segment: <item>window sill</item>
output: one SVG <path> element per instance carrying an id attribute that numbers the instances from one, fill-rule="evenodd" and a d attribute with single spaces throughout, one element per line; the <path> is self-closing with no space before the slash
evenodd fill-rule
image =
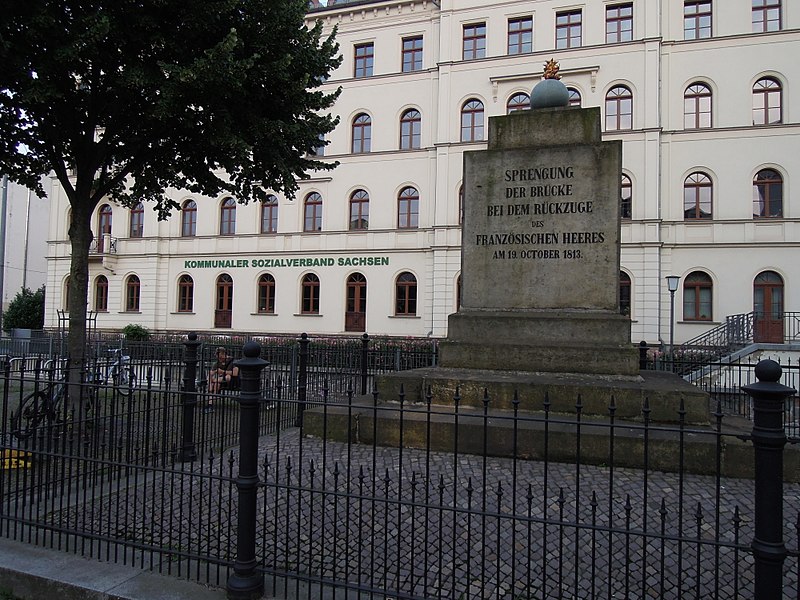
<path id="1" fill-rule="evenodd" d="M 418 315 L 400 315 L 394 314 L 396 315 L 389 315 L 388 318 L 393 319 L 421 319 L 422 317 Z"/>
<path id="2" fill-rule="evenodd" d="M 193 311 L 173 311 L 168 314 L 175 315 L 194 315 L 197 314 Z"/>
<path id="3" fill-rule="evenodd" d="M 298 317 L 322 317 L 325 316 L 319 313 L 294 313 L 293 316 Z"/>
<path id="4" fill-rule="evenodd" d="M 677 321 L 678 324 L 685 325 L 711 325 L 718 326 L 723 323 L 717 321 L 711 320 L 703 320 L 697 319 L 699 320 L 683 320 Z"/>
<path id="5" fill-rule="evenodd" d="M 257 312 L 255 313 L 250 313 L 252 317 L 253 316 L 260 316 L 271 317 L 278 316 L 278 313 L 274 312 Z"/>

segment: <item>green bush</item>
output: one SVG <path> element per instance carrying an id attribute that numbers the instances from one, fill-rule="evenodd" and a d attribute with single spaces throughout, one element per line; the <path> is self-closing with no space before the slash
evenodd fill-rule
<path id="1" fill-rule="evenodd" d="M 16 328 L 39 330 L 43 328 L 44 322 L 44 300 L 45 288 L 43 286 L 33 293 L 30 289 L 24 287 L 18 292 L 3 315 L 3 329 L 6 331 Z"/>
<path id="2" fill-rule="evenodd" d="M 145 327 L 137 324 L 128 324 L 121 330 L 127 340 L 132 341 L 144 341 L 148 340 L 151 334 L 149 330 Z"/>

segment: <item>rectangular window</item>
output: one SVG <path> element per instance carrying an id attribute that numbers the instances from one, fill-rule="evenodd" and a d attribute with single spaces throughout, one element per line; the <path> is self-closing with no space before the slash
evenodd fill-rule
<path id="1" fill-rule="evenodd" d="M 580 47 L 582 44 L 582 14 L 580 10 L 575 11 L 561 12 L 556 13 L 556 49 L 563 49 Z"/>
<path id="2" fill-rule="evenodd" d="M 471 60 L 485 58 L 486 42 L 486 23 L 477 23 L 463 26 L 463 45 L 462 58 L 465 60 Z"/>
<path id="3" fill-rule="evenodd" d="M 777 31 L 781 31 L 781 0 L 752 0 L 752 31 L 755 33 Z"/>
<path id="4" fill-rule="evenodd" d="M 368 77 L 373 75 L 374 45 L 373 43 L 367 43 L 354 46 L 354 77 L 359 78 Z"/>
<path id="5" fill-rule="evenodd" d="M 632 41 L 633 18 L 632 13 L 633 8 L 632 4 L 620 4 L 606 7 L 606 43 L 612 43 Z"/>
<path id="6" fill-rule="evenodd" d="M 684 39 L 687 40 L 710 38 L 712 33 L 711 29 L 712 25 L 712 9 L 710 0 L 693 0 L 684 2 Z"/>
<path id="7" fill-rule="evenodd" d="M 529 53 L 533 50 L 533 21 L 532 17 L 521 17 L 523 18 L 509 19 L 508 24 L 508 49 L 507 51 L 509 55 Z"/>
<path id="8" fill-rule="evenodd" d="M 423 60 L 423 40 L 422 36 L 417 36 L 402 39 L 402 72 L 410 72 L 422 70 Z"/>

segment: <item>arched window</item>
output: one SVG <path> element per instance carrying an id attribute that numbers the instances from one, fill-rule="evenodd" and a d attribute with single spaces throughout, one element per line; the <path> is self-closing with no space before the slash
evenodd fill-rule
<path id="1" fill-rule="evenodd" d="M 108 309 L 108 279 L 103 275 L 99 275 L 95 281 L 95 311 L 100 312 L 106 312 Z"/>
<path id="2" fill-rule="evenodd" d="M 712 93 L 709 87 L 702 83 L 696 82 L 687 87 L 684 94 L 684 125 L 685 129 L 691 129 L 710 128 L 712 125 Z"/>
<path id="3" fill-rule="evenodd" d="M 520 110 L 528 110 L 530 107 L 530 96 L 526 93 L 517 93 L 508 100 L 507 107 L 507 114 Z"/>
<path id="4" fill-rule="evenodd" d="M 234 199 L 229 197 L 222 202 L 220 209 L 220 235 L 234 235 L 236 227 L 236 202 Z"/>
<path id="5" fill-rule="evenodd" d="M 631 280 L 629 275 L 623 271 L 620 271 L 619 294 L 620 314 L 627 315 L 631 315 Z"/>
<path id="6" fill-rule="evenodd" d="M 320 300 L 320 281 L 317 275 L 310 273 L 303 277 L 302 282 L 302 299 L 301 314 L 319 314 Z"/>
<path id="7" fill-rule="evenodd" d="M 409 272 L 403 272 L 396 278 L 396 294 L 395 315 L 400 316 L 416 316 L 417 294 L 417 282 L 415 276 Z"/>
<path id="8" fill-rule="evenodd" d="M 780 83 L 776 79 L 767 77 L 758 80 L 753 87 L 753 125 L 763 125 L 778 124 L 782 123 L 782 88 Z"/>
<path id="9" fill-rule="evenodd" d="M 711 179 L 704 173 L 700 172 L 696 172 L 689 175 L 684 182 L 684 219 L 688 220 L 701 219 L 712 219 L 712 202 L 713 188 Z"/>
<path id="10" fill-rule="evenodd" d="M 753 181 L 753 216 L 757 218 L 779 218 L 783 216 L 782 211 L 782 193 L 783 183 L 781 175 L 776 171 L 772 169 L 763 169 L 758 172 Z"/>
<path id="11" fill-rule="evenodd" d="M 308 232 L 321 231 L 322 227 L 322 196 L 316 192 L 312 192 L 307 195 L 304 202 L 304 231 Z"/>
<path id="12" fill-rule="evenodd" d="M 713 284 L 710 276 L 703 272 L 697 271 L 691 273 L 684 278 L 683 289 L 683 319 L 687 321 L 710 321 L 712 318 L 712 298 Z"/>
<path id="13" fill-rule="evenodd" d="M 621 175 L 620 194 L 620 204 L 621 218 L 628 220 L 632 218 L 632 183 L 630 177 L 624 174 Z"/>
<path id="14" fill-rule="evenodd" d="M 110 205 L 105 204 L 100 207 L 98 214 L 98 228 L 97 251 L 102 253 L 104 250 L 104 235 L 110 235 L 112 230 L 112 209 Z"/>
<path id="15" fill-rule="evenodd" d="M 581 107 L 581 97 L 580 93 L 577 89 L 571 88 L 567 88 L 569 96 L 568 106 Z"/>
<path id="16" fill-rule="evenodd" d="M 140 278 L 136 275 L 130 275 L 126 280 L 125 288 L 126 292 L 125 297 L 125 311 L 132 312 L 139 312 L 140 302 Z"/>
<path id="17" fill-rule="evenodd" d="M 356 116 L 353 121 L 352 128 L 352 153 L 365 153 L 371 151 L 371 118 L 366 114 L 363 113 Z"/>
<path id="18" fill-rule="evenodd" d="M 260 276 L 258 281 L 257 312 L 261 314 L 274 314 L 275 310 L 275 280 L 273 276 L 267 273 Z"/>
<path id="19" fill-rule="evenodd" d="M 278 200 L 275 195 L 269 194 L 267 197 L 266 201 L 262 202 L 261 209 L 261 233 L 268 234 L 277 233 L 278 213 Z"/>
<path id="20" fill-rule="evenodd" d="M 402 114 L 400 124 L 400 149 L 404 150 L 413 149 L 419 149 L 421 146 L 421 115 L 419 111 L 414 109 L 409 109 Z"/>
<path id="21" fill-rule="evenodd" d="M 142 202 L 140 202 L 130 210 L 130 218 L 129 237 L 134 238 L 139 238 L 143 237 L 144 206 Z"/>
<path id="22" fill-rule="evenodd" d="M 193 312 L 193 280 L 191 276 L 187 274 L 183 274 L 178 281 L 178 312 Z"/>
<path id="23" fill-rule="evenodd" d="M 197 203 L 193 200 L 186 200 L 181 207 L 181 235 L 184 237 L 192 237 L 196 235 L 197 213 Z"/>
<path id="24" fill-rule="evenodd" d="M 476 99 L 470 99 L 462 106 L 461 115 L 461 141 L 466 142 L 483 140 L 484 134 L 484 107 L 482 102 Z"/>
<path id="25" fill-rule="evenodd" d="M 351 194 L 350 201 L 350 209 L 349 230 L 367 230 L 369 225 L 369 194 L 364 190 L 360 189 L 355 191 Z"/>
<path id="26" fill-rule="evenodd" d="M 398 198 L 398 228 L 403 229 L 414 229 L 418 228 L 419 214 L 419 193 L 414 187 L 407 187 L 400 191 Z"/>
<path id="27" fill-rule="evenodd" d="M 633 97 L 631 92 L 626 86 L 616 86 L 607 93 L 605 102 L 606 114 L 606 131 L 611 131 L 630 130 L 633 128 L 632 121 L 632 111 Z"/>
<path id="28" fill-rule="evenodd" d="M 98 214 L 98 235 L 111 234 L 112 222 L 112 210 L 111 205 L 105 204 L 100 207 Z"/>

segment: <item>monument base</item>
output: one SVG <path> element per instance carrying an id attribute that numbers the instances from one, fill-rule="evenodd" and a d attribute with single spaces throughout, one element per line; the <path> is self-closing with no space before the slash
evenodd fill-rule
<path id="1" fill-rule="evenodd" d="M 452 368 L 595 374 L 639 376 L 638 352 L 630 343 L 630 317 L 607 311 L 557 310 L 462 310 L 448 316 L 448 338 L 440 343 L 440 366 Z"/>
<path id="2" fill-rule="evenodd" d="M 650 421 L 676 424 L 679 420 L 680 403 L 682 399 L 685 424 L 704 425 L 709 423 L 709 395 L 670 372 L 638 371 L 636 376 L 604 376 L 575 373 L 544 373 L 497 371 L 440 367 L 432 367 L 391 373 L 377 376 L 375 381 L 381 402 L 398 401 L 402 392 L 405 402 L 415 403 L 426 402 L 430 393 L 431 403 L 438 406 L 453 406 L 457 389 L 460 407 L 483 408 L 485 390 L 491 410 L 513 410 L 516 397 L 518 410 L 528 412 L 544 411 L 547 398 L 550 413 L 575 414 L 579 398 L 583 415 L 609 416 L 611 401 L 613 397 L 615 418 L 636 421 L 644 420 L 643 408 L 647 400 Z"/>

